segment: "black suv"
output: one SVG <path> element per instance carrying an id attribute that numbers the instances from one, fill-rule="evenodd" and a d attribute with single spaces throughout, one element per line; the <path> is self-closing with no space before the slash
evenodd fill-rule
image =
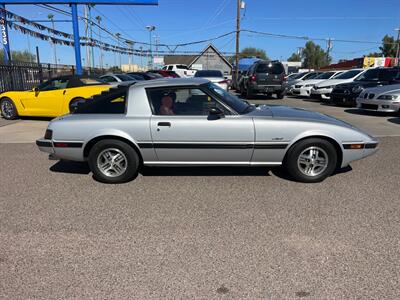
<path id="1" fill-rule="evenodd" d="M 278 99 L 282 99 L 285 95 L 287 84 L 284 67 L 281 62 L 277 61 L 257 61 L 251 66 L 246 75 L 241 83 L 240 90 L 241 94 L 247 98 L 250 98 L 254 95 L 259 93 L 268 94 L 266 95 L 276 94 Z"/>
<path id="2" fill-rule="evenodd" d="M 368 70 L 357 77 L 353 82 L 342 84 L 337 85 L 332 91 L 330 97 L 330 101 L 334 104 L 351 105 L 356 106 L 356 99 L 364 89 L 379 86 L 400 83 L 400 67 L 393 67 L 391 68 L 376 68 Z"/>

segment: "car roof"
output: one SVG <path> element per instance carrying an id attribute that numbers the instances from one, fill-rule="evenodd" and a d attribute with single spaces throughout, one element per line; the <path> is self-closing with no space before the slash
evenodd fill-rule
<path id="1" fill-rule="evenodd" d="M 141 81 L 135 84 L 133 87 L 145 87 L 143 88 L 151 87 L 155 87 L 176 86 L 193 86 L 193 85 L 197 86 L 209 82 L 208 80 L 200 78 L 159 78 L 161 79 L 157 79 L 145 81 Z"/>

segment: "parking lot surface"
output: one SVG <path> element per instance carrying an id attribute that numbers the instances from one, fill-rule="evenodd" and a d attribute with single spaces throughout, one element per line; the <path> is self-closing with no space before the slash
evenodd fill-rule
<path id="1" fill-rule="evenodd" d="M 74 298 L 141 299 L 179 298 L 230 299 L 400 299 L 400 214 L 400 170 L 399 155 L 400 143 L 398 118 L 391 116 L 373 117 L 343 112 L 346 108 L 339 108 L 333 115 L 345 114 L 363 126 L 374 124 L 375 134 L 382 133 L 380 149 L 376 155 L 354 163 L 348 168 L 318 184 L 303 184 L 290 181 L 280 169 L 250 168 L 147 168 L 132 182 L 120 185 L 104 185 L 93 180 L 86 164 L 50 161 L 32 142 L 40 130 L 34 125 L 30 135 L 19 136 L 18 142 L 0 142 L 0 299 L 29 298 L 56 299 Z M 291 106 L 296 100 L 300 107 L 310 105 L 317 111 L 332 108 L 296 99 L 283 100 Z M 16 125 L 32 121 L 24 120 L 1 127 L 17 131 Z M 8 131 L 0 131 L 0 141 L 9 141 Z M 282 100 L 259 99 L 254 102 L 282 103 Z M 40 123 L 44 128 L 47 121 L 35 121 Z"/>

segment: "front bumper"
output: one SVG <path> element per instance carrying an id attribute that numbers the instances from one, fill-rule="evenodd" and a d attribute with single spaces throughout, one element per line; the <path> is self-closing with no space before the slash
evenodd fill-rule
<path id="1" fill-rule="evenodd" d="M 343 158 L 341 167 L 345 167 L 349 165 L 351 162 L 362 159 L 371 155 L 372 155 L 378 151 L 379 141 L 375 139 L 372 139 L 371 141 L 364 143 L 358 144 L 362 146 L 361 147 L 360 149 L 354 149 L 350 146 L 353 145 L 357 145 L 357 143 L 345 143 L 341 146 L 343 146 Z"/>
<path id="2" fill-rule="evenodd" d="M 332 92 L 330 96 L 330 101 L 335 104 L 350 105 L 355 105 L 356 103 L 356 99 L 358 95 L 351 93 L 347 94 L 343 93 L 338 93 Z"/>
<path id="3" fill-rule="evenodd" d="M 398 100 L 393 101 L 389 100 L 381 100 L 371 99 L 357 98 L 356 103 L 357 101 L 357 108 L 364 110 L 372 111 L 385 112 L 387 113 L 400 112 L 400 101 Z"/>
<path id="4" fill-rule="evenodd" d="M 311 97 L 316 97 L 314 96 L 321 97 L 321 99 L 327 100 L 330 99 L 331 94 L 332 90 L 333 89 L 328 89 L 324 88 L 316 89 L 313 88 L 311 91 Z"/>
<path id="5" fill-rule="evenodd" d="M 310 97 L 311 96 L 311 92 L 313 88 L 311 87 L 303 87 L 301 88 L 300 89 L 300 96 L 306 97 Z"/>

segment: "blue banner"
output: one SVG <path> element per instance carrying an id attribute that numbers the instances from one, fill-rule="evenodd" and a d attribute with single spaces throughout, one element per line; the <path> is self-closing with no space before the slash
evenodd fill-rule
<path id="1" fill-rule="evenodd" d="M 6 15 L 5 6 L 4 4 L 0 4 L 0 24 L 1 38 L 3 46 L 4 52 L 4 61 L 6 64 L 11 60 L 10 53 L 9 39 L 8 32 Z"/>

